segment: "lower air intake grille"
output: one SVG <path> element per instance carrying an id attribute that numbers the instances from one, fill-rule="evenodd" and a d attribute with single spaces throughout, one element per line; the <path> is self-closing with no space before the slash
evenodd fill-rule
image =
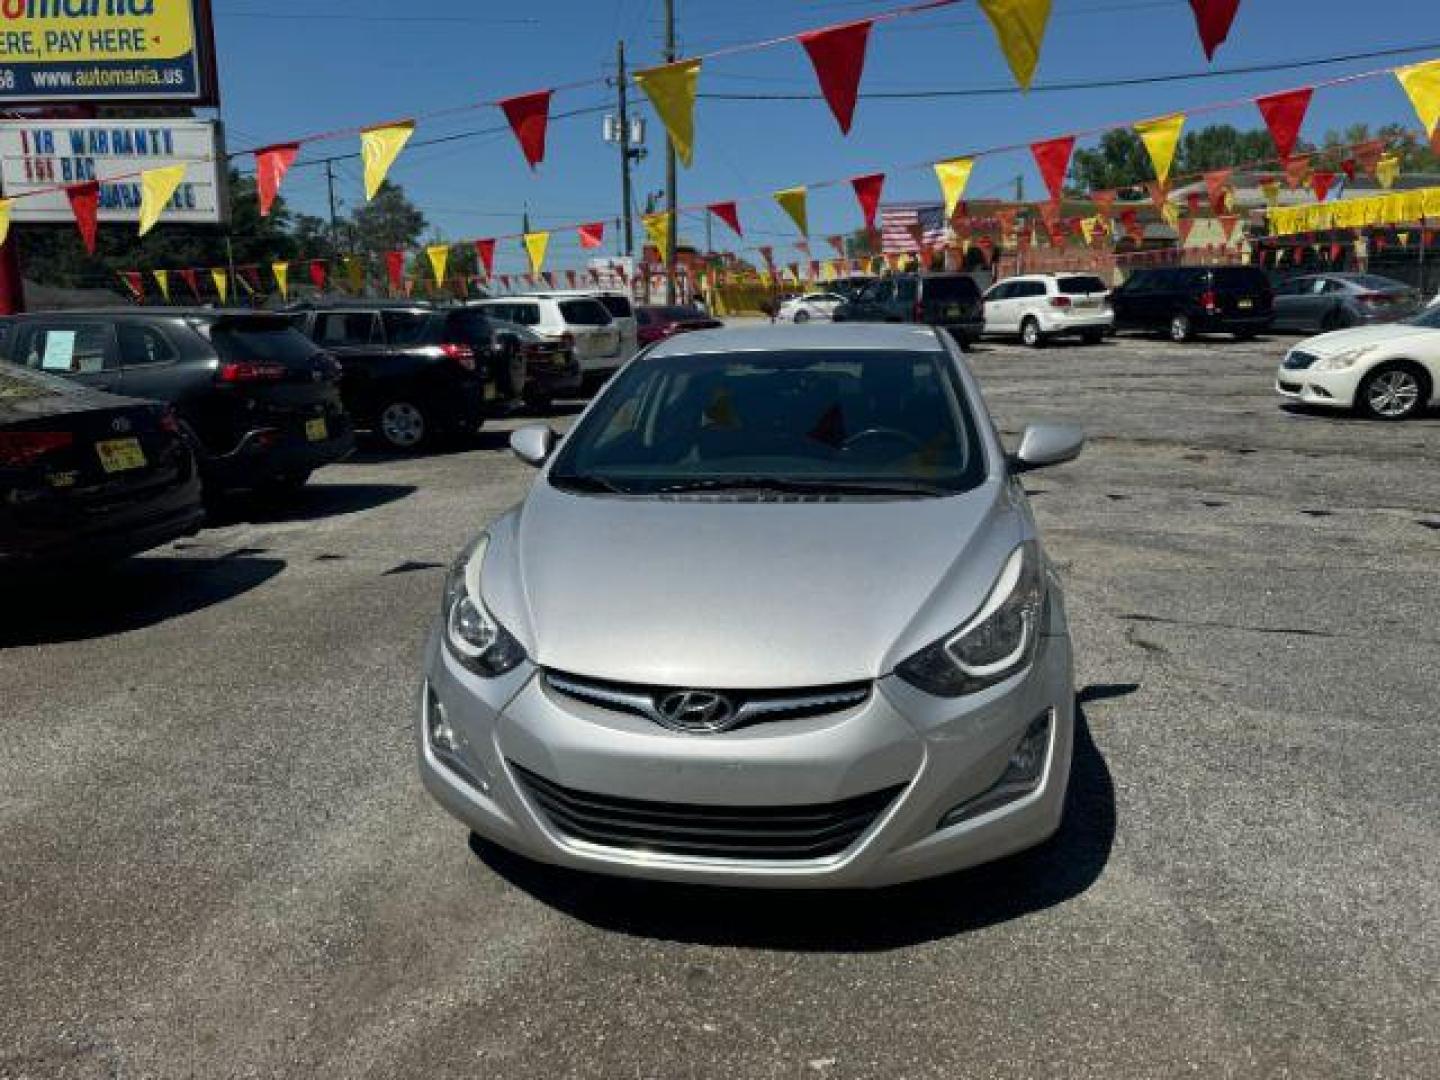
<path id="1" fill-rule="evenodd" d="M 829 804 L 758 807 L 750 806 L 729 807 L 647 801 L 578 791 L 553 783 L 511 762 L 509 766 L 556 830 L 570 838 L 612 848 L 703 858 L 758 860 L 809 860 L 835 855 L 849 847 L 895 799 L 903 785 Z"/>

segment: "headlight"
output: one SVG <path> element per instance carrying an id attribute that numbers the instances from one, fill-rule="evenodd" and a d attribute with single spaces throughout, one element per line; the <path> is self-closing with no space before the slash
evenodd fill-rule
<path id="1" fill-rule="evenodd" d="M 1338 371 L 1347 370 L 1374 351 L 1374 346 L 1366 346 L 1329 356 L 1320 358 L 1314 366 L 1315 371 Z"/>
<path id="2" fill-rule="evenodd" d="M 447 574 L 442 605 L 445 643 L 452 655 L 470 670 L 483 677 L 495 677 L 512 670 L 527 658 L 524 648 L 486 609 L 479 596 L 479 575 L 489 540 L 488 533 L 482 535 L 462 552 Z"/>
<path id="3" fill-rule="evenodd" d="M 936 696 L 953 697 L 976 692 L 999 682 L 1028 665 L 1034 658 L 1045 600 L 1045 579 L 1037 546 L 1032 542 L 1019 546 L 1008 559 L 996 583 L 977 615 L 952 635 L 935 642 L 897 666 L 896 674 L 921 689 Z"/>

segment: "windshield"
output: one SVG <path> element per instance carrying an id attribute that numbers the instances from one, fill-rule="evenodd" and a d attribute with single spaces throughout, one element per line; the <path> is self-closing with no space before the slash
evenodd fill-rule
<path id="1" fill-rule="evenodd" d="M 1429 308 L 1407 321 L 1412 325 L 1435 329 L 1440 329 L 1440 304 Z"/>
<path id="2" fill-rule="evenodd" d="M 609 313 L 597 300 L 580 299 L 560 302 L 559 307 L 562 318 L 567 324 L 587 326 L 607 326 L 613 321 Z"/>
<path id="3" fill-rule="evenodd" d="M 553 485 L 570 490 L 647 494 L 728 488 L 829 489 L 844 494 L 938 495 L 968 490 L 984 481 L 985 467 L 977 429 L 947 353 L 821 350 L 647 357 L 630 363 L 565 441 L 548 478 Z"/>

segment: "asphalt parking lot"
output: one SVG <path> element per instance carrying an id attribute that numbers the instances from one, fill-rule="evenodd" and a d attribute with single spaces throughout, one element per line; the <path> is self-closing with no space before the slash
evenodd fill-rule
<path id="1" fill-rule="evenodd" d="M 1283 412 L 1270 385 L 1285 339 L 1179 345 L 1134 338 L 1091 348 L 984 345 L 972 359 L 1008 438 L 1028 419 L 1077 418 L 1092 438 L 1080 462 L 1029 479 L 1037 514 L 1068 589 L 1083 715 L 1070 815 L 1059 838 L 1039 851 L 932 883 L 860 895 L 743 894 L 610 881 L 547 870 L 477 845 L 421 791 L 413 762 L 411 706 L 421 645 L 449 559 L 479 527 L 518 499 L 533 473 L 509 455 L 501 424 L 469 449 L 413 459 L 360 458 L 325 470 L 295 503 L 238 502 L 214 528 L 102 578 L 2 602 L 0 621 L 0 1076 L 755 1076 L 1412 1077 L 1440 1075 L 1440 757 L 1433 731 L 1440 690 L 1440 416 L 1399 426 Z"/>

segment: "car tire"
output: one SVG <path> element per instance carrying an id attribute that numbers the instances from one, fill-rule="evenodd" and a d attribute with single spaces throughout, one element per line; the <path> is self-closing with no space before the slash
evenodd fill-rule
<path id="1" fill-rule="evenodd" d="M 1182 343 L 1192 340 L 1194 336 L 1194 331 L 1189 317 L 1183 314 L 1176 314 L 1169 322 L 1169 335 L 1171 342 Z"/>
<path id="2" fill-rule="evenodd" d="M 1087 345 L 1098 345 L 1103 343 L 1105 335 L 1104 330 L 1091 330 L 1082 333 L 1082 341 Z"/>
<path id="3" fill-rule="evenodd" d="M 1043 348 L 1045 344 L 1045 337 L 1038 322 L 1032 315 L 1024 319 L 1021 326 L 1021 340 L 1028 348 Z"/>
<path id="4" fill-rule="evenodd" d="M 375 425 L 375 433 L 386 448 L 396 452 L 407 453 L 417 451 L 433 437 L 433 426 L 425 409 L 409 398 L 391 398 L 378 409 Z"/>
<path id="5" fill-rule="evenodd" d="M 811 317 L 808 311 L 801 309 L 796 311 L 793 317 L 793 322 L 797 324 L 807 323 Z"/>
<path id="6" fill-rule="evenodd" d="M 1399 421 L 1412 418 L 1422 411 L 1430 395 L 1431 389 L 1426 371 L 1418 365 L 1405 361 L 1383 363 L 1367 374 L 1356 390 L 1355 407 L 1358 413 L 1366 418 L 1383 421 Z"/>

